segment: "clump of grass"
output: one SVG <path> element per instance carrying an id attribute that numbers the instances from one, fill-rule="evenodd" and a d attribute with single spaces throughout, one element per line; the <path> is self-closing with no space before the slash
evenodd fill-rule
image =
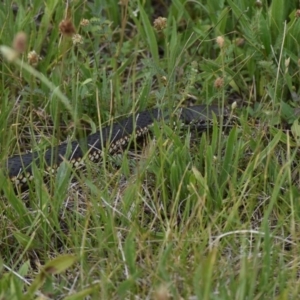
<path id="1" fill-rule="evenodd" d="M 13 12 L 10 2 L 4 0 L 0 14 L 2 50 L 7 51 L 17 33 L 23 31 L 27 37 L 27 47 L 12 57 L 12 64 L 1 57 L 0 99 L 1 163 L 11 155 L 32 148 L 41 152 L 65 139 L 61 124 L 67 124 L 69 137 L 84 135 L 78 124 L 88 124 L 90 131 L 96 131 L 113 118 L 154 106 L 164 107 L 173 111 L 187 100 L 233 108 L 236 125 L 214 120 L 211 130 L 197 136 L 188 129 L 182 132 L 167 123 L 154 126 L 151 140 L 141 149 L 127 149 L 118 157 L 104 156 L 104 161 L 98 165 L 88 164 L 86 171 L 75 173 L 66 162 L 59 167 L 58 174 L 45 183 L 42 168 L 34 167 L 34 180 L 26 194 L 16 193 L 4 174 L 0 172 L 1 192 L 0 212 L 1 262 L 0 295 L 5 298 L 30 299 L 36 296 L 61 299 L 108 298 L 129 298 L 133 297 L 162 299 L 175 298 L 194 299 L 296 298 L 298 294 L 298 271 L 299 175 L 298 156 L 299 126 L 296 113 L 299 90 L 298 53 L 299 14 L 296 1 L 283 2 L 275 0 L 270 3 L 255 1 L 210 1 L 200 3 L 180 1 L 171 2 L 167 8 L 158 0 L 144 5 L 139 2 L 120 1 L 120 5 L 98 1 L 73 3 L 68 6 L 59 1 L 35 1 L 34 8 L 29 1 L 17 1 Z M 155 20 L 148 14 L 161 8 L 166 14 Z M 25 131 L 30 137 L 21 138 Z"/>

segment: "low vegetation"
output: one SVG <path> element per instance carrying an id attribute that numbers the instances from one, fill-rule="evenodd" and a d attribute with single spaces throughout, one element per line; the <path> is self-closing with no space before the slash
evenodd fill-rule
<path id="1" fill-rule="evenodd" d="M 74 172 L 66 162 L 59 167 L 57 175 L 44 183 L 44 169 L 34 167 L 34 179 L 27 192 L 15 191 L 2 166 L 0 173 L 0 299 L 256 299 L 297 299 L 299 292 L 299 232 L 300 212 L 299 159 L 300 127 L 299 123 L 300 9 L 298 1 L 267 0 L 149 1 L 60 1 L 56 0 L 14 1 L 3 0 L 0 4 L 1 43 L 0 96 L 0 162 L 3 167 L 8 156 L 33 150 L 43 151 L 64 141 L 81 138 L 117 118 L 153 107 L 161 107 L 175 113 L 178 107 L 193 104 L 215 104 L 229 109 L 235 121 L 222 127 L 216 117 L 210 129 L 197 135 L 188 128 L 180 131 L 168 123 L 155 125 L 146 144 L 113 156 L 105 155 L 101 164 L 88 163 L 85 170 Z"/>

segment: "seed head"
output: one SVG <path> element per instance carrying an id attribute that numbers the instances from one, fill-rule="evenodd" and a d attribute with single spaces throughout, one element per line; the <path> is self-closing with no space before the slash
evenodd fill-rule
<path id="1" fill-rule="evenodd" d="M 169 291 L 167 286 L 163 285 L 159 286 L 161 287 L 158 287 L 154 293 L 154 299 L 159 300 L 167 300 L 171 299 Z"/>
<path id="2" fill-rule="evenodd" d="M 231 109 L 232 111 L 235 110 L 237 106 L 237 102 L 235 100 L 231 105 Z"/>
<path id="3" fill-rule="evenodd" d="M 286 60 L 285 58 L 285 67 L 288 68 L 290 63 L 290 58 L 289 56 Z"/>
<path id="4" fill-rule="evenodd" d="M 32 50 L 34 51 L 30 51 L 27 56 L 28 62 L 31 65 L 35 67 L 41 59 L 41 57 L 35 52 L 37 51 Z"/>
<path id="5" fill-rule="evenodd" d="M 74 34 L 72 37 L 73 45 L 83 44 L 83 37 L 79 34 Z"/>
<path id="6" fill-rule="evenodd" d="M 14 49 L 19 53 L 24 53 L 26 51 L 27 43 L 27 35 L 23 32 L 18 32 L 14 38 L 13 43 L 13 49 Z"/>
<path id="7" fill-rule="evenodd" d="M 224 85 L 224 79 L 220 77 L 219 77 L 215 80 L 214 85 L 214 87 L 218 89 L 222 88 Z"/>
<path id="8" fill-rule="evenodd" d="M 262 7 L 262 3 L 261 0 L 257 0 L 255 3 L 255 5 L 256 7 L 261 8 Z"/>
<path id="9" fill-rule="evenodd" d="M 245 43 L 245 39 L 241 38 L 237 38 L 235 41 L 235 43 L 238 47 L 242 47 Z"/>
<path id="10" fill-rule="evenodd" d="M 222 48 L 223 48 L 225 40 L 223 36 L 218 36 L 216 39 L 216 41 L 219 47 Z"/>
<path id="11" fill-rule="evenodd" d="M 158 17 L 158 18 L 154 20 L 153 24 L 154 28 L 158 31 L 162 31 L 165 27 L 166 28 L 167 23 L 167 19 L 163 17 Z"/>
<path id="12" fill-rule="evenodd" d="M 81 26 L 83 27 L 88 26 L 90 22 L 89 21 L 88 19 L 82 19 L 80 23 Z"/>
<path id="13" fill-rule="evenodd" d="M 66 20 L 62 20 L 59 25 L 59 29 L 62 35 L 69 36 L 71 36 L 76 33 L 75 27 L 70 19 L 64 19 Z"/>

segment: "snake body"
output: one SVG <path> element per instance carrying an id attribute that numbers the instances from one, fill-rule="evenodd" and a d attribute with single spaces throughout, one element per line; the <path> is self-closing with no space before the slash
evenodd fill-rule
<path id="1" fill-rule="evenodd" d="M 113 154 L 127 147 L 135 138 L 137 142 L 148 134 L 150 128 L 154 122 L 158 122 L 164 120 L 168 121 L 171 117 L 163 110 L 155 108 L 153 109 L 130 115 L 126 118 L 104 127 L 95 133 L 90 135 L 85 139 L 81 141 L 66 142 L 46 150 L 43 155 L 38 151 L 25 154 L 21 154 L 10 157 L 6 162 L 6 173 L 15 186 L 26 186 L 33 178 L 33 162 L 39 167 L 44 167 L 46 173 L 54 173 L 60 164 L 65 160 L 69 161 L 75 168 L 83 164 L 86 157 L 92 161 L 100 161 L 102 156 L 102 151 L 106 150 L 108 154 Z M 199 131 L 206 130 L 214 115 L 218 117 L 226 115 L 227 111 L 221 111 L 218 106 L 213 106 L 200 105 L 180 108 L 177 118 L 180 123 L 191 126 Z"/>

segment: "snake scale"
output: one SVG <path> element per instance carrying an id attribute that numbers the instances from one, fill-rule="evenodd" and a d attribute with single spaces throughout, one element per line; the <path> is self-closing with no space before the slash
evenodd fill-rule
<path id="1" fill-rule="evenodd" d="M 44 166 L 45 174 L 49 174 L 54 173 L 59 166 L 64 160 L 68 161 L 76 168 L 84 164 L 85 158 L 95 162 L 101 161 L 102 156 L 102 152 L 105 148 L 107 152 L 112 155 L 125 148 L 135 139 L 137 143 L 147 135 L 154 122 L 171 119 L 165 110 L 156 108 L 131 115 L 126 118 L 105 127 L 93 134 L 89 135 L 86 139 L 69 143 L 65 142 L 57 146 L 49 148 L 42 154 L 38 151 L 25 154 L 19 154 L 8 158 L 5 164 L 5 172 L 16 187 L 26 187 L 33 178 L 33 162 L 39 167 Z M 215 114 L 217 118 L 224 117 L 229 113 L 226 109 L 221 110 L 218 106 L 197 105 L 197 106 L 184 107 L 179 109 L 175 119 L 176 119 L 182 124 L 190 126 L 198 131 L 203 131 L 207 129 Z"/>

